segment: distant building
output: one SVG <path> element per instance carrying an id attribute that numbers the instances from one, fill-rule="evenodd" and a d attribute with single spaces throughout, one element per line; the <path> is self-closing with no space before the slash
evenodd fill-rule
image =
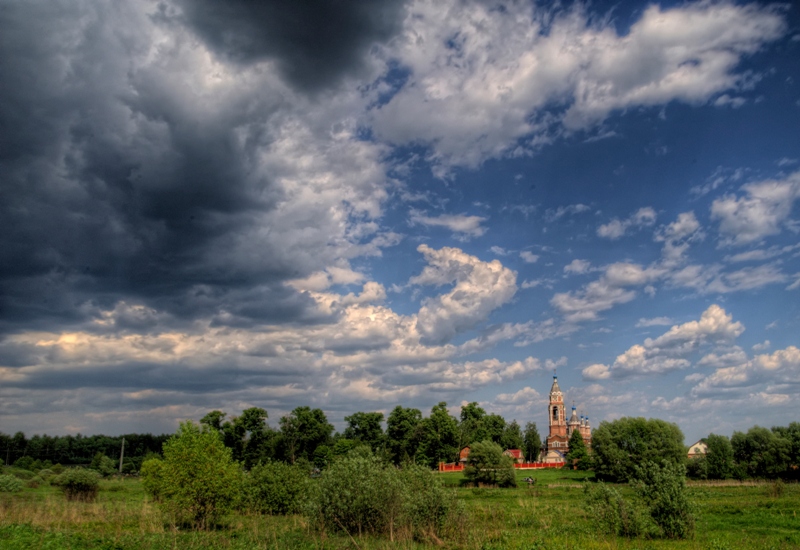
<path id="1" fill-rule="evenodd" d="M 465 446 L 467 447 L 462 448 L 459 454 L 459 463 L 466 463 L 470 452 L 470 450 L 469 446 Z"/>
<path id="2" fill-rule="evenodd" d="M 548 415 L 549 421 L 549 434 L 546 438 L 542 461 L 546 463 L 563 462 L 568 451 L 568 442 L 573 432 L 577 430 L 581 435 L 587 447 L 591 448 L 591 429 L 588 416 L 577 415 L 575 406 L 573 404 L 571 416 L 567 421 L 563 395 L 558 384 L 557 377 L 554 375 L 549 397 Z"/>
<path id="3" fill-rule="evenodd" d="M 689 450 L 687 455 L 689 459 L 700 458 L 706 456 L 708 450 L 707 445 L 704 441 L 700 440 L 690 446 L 689 445 Z"/>
<path id="4" fill-rule="evenodd" d="M 524 457 L 520 449 L 508 449 L 503 452 L 503 454 L 512 458 L 515 463 L 524 463 Z"/>

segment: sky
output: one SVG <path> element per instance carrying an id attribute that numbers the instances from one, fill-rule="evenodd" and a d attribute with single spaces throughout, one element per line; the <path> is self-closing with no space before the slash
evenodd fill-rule
<path id="1" fill-rule="evenodd" d="M 554 370 L 567 400 L 594 425 L 624 416 L 659 418 L 679 424 L 689 444 L 701 437 L 800 421 L 800 4 L 755 2 L 519 2 L 456 0 L 270 2 L 191 0 L 0 2 L 0 432 L 29 434 L 173 432 L 179 423 L 218 408 L 234 415 L 249 407 L 266 408 L 271 426 L 296 406 L 320 407 L 339 430 L 353 411 L 390 411 L 398 404 L 424 411 L 443 400 L 455 415 L 466 401 L 547 432 L 547 401 Z"/>

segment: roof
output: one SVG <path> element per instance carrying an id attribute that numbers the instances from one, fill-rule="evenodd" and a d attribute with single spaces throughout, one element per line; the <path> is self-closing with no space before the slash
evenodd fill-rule
<path id="1" fill-rule="evenodd" d="M 519 449 L 507 449 L 502 453 L 516 459 L 523 458 L 522 451 Z"/>
<path id="2" fill-rule="evenodd" d="M 553 383 L 551 388 L 550 393 L 561 392 L 560 388 L 558 384 L 557 378 L 555 375 L 553 378 Z"/>

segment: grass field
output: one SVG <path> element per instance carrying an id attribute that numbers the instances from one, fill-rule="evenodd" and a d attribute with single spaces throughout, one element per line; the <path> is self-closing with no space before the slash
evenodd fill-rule
<path id="1" fill-rule="evenodd" d="M 583 487 L 591 474 L 559 470 L 517 471 L 519 481 L 529 475 L 538 479 L 535 487 L 522 483 L 518 489 L 457 488 L 462 475 L 457 473 L 439 474 L 446 485 L 453 487 L 453 497 L 464 502 L 465 515 L 458 525 L 451 525 L 440 545 L 411 542 L 392 544 L 385 539 L 324 535 L 310 531 L 301 516 L 276 517 L 235 514 L 220 530 L 202 532 L 182 531 L 165 524 L 157 507 L 146 498 L 138 479 L 103 481 L 97 502 L 92 503 L 68 503 L 58 490 L 46 485 L 14 494 L 0 493 L 0 549 L 103 549 L 222 548 L 239 549 L 262 548 L 445 548 L 534 550 L 539 549 L 656 549 L 663 548 L 708 549 L 777 549 L 800 548 L 800 485 L 787 483 L 780 492 L 770 483 L 689 484 L 691 497 L 698 507 L 697 531 L 693 539 L 681 541 L 625 539 L 600 535 L 594 531 L 583 510 Z M 622 494 L 630 494 L 628 487 L 620 486 Z"/>

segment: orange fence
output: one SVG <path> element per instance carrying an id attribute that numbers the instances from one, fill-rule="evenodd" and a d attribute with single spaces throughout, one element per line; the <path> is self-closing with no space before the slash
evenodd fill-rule
<path id="1" fill-rule="evenodd" d="M 564 466 L 564 462 L 552 463 L 545 463 L 537 462 L 535 463 L 514 463 L 514 467 L 518 469 L 533 469 L 556 468 L 561 468 Z M 439 463 L 438 472 L 458 472 L 463 471 L 464 465 L 460 463 Z"/>

